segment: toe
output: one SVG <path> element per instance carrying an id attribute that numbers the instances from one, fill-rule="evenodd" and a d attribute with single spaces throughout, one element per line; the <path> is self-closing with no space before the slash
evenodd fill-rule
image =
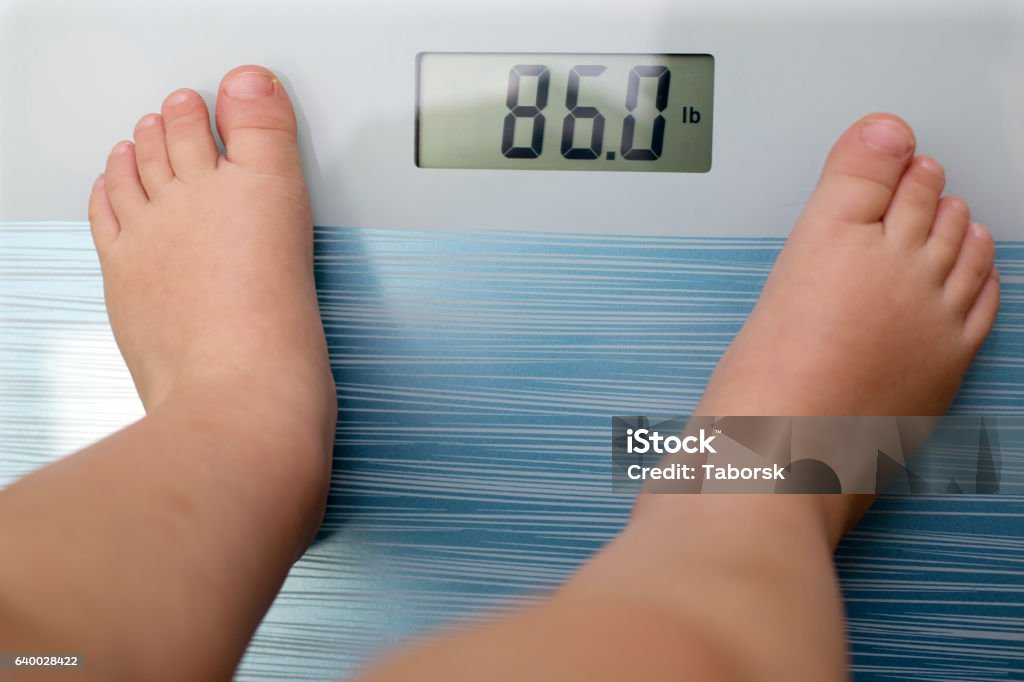
<path id="1" fill-rule="evenodd" d="M 896 241 L 912 247 L 918 247 L 925 243 L 935 218 L 940 196 L 945 184 L 945 171 L 938 162 L 928 156 L 921 156 L 914 159 L 900 181 L 883 219 L 886 234 Z"/>
<path id="2" fill-rule="evenodd" d="M 982 224 L 972 223 L 968 228 L 955 263 L 945 282 L 945 294 L 948 301 L 956 310 L 965 315 L 972 307 L 979 293 L 990 276 L 994 261 L 994 243 L 990 233 Z"/>
<path id="3" fill-rule="evenodd" d="M 134 130 L 136 160 L 138 165 L 140 177 L 148 196 L 152 198 L 174 177 L 168 155 L 162 118 L 157 114 L 149 114 L 140 119 Z"/>
<path id="4" fill-rule="evenodd" d="M 243 66 L 235 68 L 225 76 L 221 84 L 216 113 L 217 126 L 225 145 L 227 159 L 233 163 L 270 173 L 289 173 L 298 168 L 299 160 L 296 142 L 296 123 L 293 109 L 282 85 L 272 72 L 260 66 Z"/>
<path id="5" fill-rule="evenodd" d="M 875 223 L 881 220 L 890 204 L 895 190 L 911 158 L 914 146 L 913 133 L 907 124 L 897 117 L 886 114 L 874 114 L 860 120 L 844 133 L 835 144 L 826 162 L 819 185 L 808 204 L 807 214 L 814 220 L 832 220 L 847 223 Z"/>
<path id="6" fill-rule="evenodd" d="M 1000 300 L 1000 283 L 997 269 L 993 266 L 992 270 L 989 276 L 969 311 L 965 323 L 965 335 L 973 348 L 977 349 L 988 335 L 994 323 L 998 311 Z"/>
<path id="7" fill-rule="evenodd" d="M 101 173 L 94 183 L 89 199 L 88 214 L 91 231 L 97 251 L 102 255 L 105 251 L 117 238 L 120 232 L 118 221 L 108 198 L 104 177 Z"/>
<path id="8" fill-rule="evenodd" d="M 942 198 L 939 203 L 935 219 L 930 231 L 924 248 L 935 268 L 939 281 L 945 281 L 959 254 L 970 219 L 970 210 L 968 204 L 960 197 L 952 196 Z"/>
<path id="9" fill-rule="evenodd" d="M 104 174 L 106 190 L 111 205 L 120 222 L 126 215 L 130 215 L 146 204 L 148 201 L 139 176 L 135 158 L 134 144 L 127 141 L 121 141 L 115 146 L 108 157 L 106 169 Z"/>
<path id="10" fill-rule="evenodd" d="M 165 100 L 162 109 L 168 155 L 175 176 L 186 180 L 191 176 L 202 174 L 215 168 L 218 154 L 210 126 L 208 110 L 201 97 L 194 90 L 182 89 L 173 93 Z"/>

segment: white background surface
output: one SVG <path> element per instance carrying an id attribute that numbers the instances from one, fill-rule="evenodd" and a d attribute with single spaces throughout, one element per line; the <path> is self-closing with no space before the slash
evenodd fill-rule
<path id="1" fill-rule="evenodd" d="M 730 235 L 781 235 L 787 232 L 812 188 L 827 148 L 844 127 L 864 113 L 884 109 L 903 115 L 918 131 L 921 150 L 938 157 L 949 168 L 949 191 L 964 195 L 999 239 L 1020 238 L 1024 191 L 1024 4 L 1010 0 L 870 2 L 755 2 L 751 0 L 635 0 L 620 3 L 525 0 L 498 3 L 463 0 L 338 2 L 156 2 L 39 0 L 3 3 L 0 16 L 0 220 L 84 220 L 87 190 L 114 142 L 130 135 L 134 123 L 174 88 L 191 85 L 212 101 L 221 74 L 238 63 L 262 63 L 281 73 L 297 104 L 316 223 L 323 225 L 434 230 L 528 229 L 627 234 Z M 415 55 L 422 51 L 711 53 L 717 58 L 713 168 L 707 175 L 489 171 L 416 168 L 413 158 Z"/>

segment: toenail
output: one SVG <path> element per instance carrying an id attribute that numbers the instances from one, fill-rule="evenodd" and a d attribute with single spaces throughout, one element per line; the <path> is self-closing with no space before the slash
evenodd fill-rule
<path id="1" fill-rule="evenodd" d="M 244 72 L 233 75 L 225 84 L 224 91 L 228 96 L 245 98 L 271 95 L 274 91 L 275 79 L 266 74 L 258 72 Z"/>
<path id="2" fill-rule="evenodd" d="M 187 90 L 180 90 L 173 93 L 166 99 L 165 104 L 168 106 L 174 106 L 183 103 L 189 98 L 190 94 Z"/>
<path id="3" fill-rule="evenodd" d="M 138 122 L 136 126 L 136 130 L 142 129 L 156 124 L 158 120 L 158 116 L 155 114 L 150 114 L 145 116 Z"/>
<path id="4" fill-rule="evenodd" d="M 973 223 L 970 227 L 971 233 L 974 237 L 985 240 L 989 239 L 990 235 L 988 230 L 984 226 L 979 223 Z"/>
<path id="5" fill-rule="evenodd" d="M 908 130 L 904 126 L 889 119 L 875 119 L 867 122 L 861 129 L 861 136 L 866 144 L 880 151 L 900 156 L 907 154 L 912 146 L 912 140 Z"/>
<path id="6" fill-rule="evenodd" d="M 944 175 L 944 171 L 941 165 L 936 161 L 929 157 L 925 156 L 921 157 L 920 166 L 926 171 L 936 176 L 941 177 Z"/>
<path id="7" fill-rule="evenodd" d="M 104 187 L 105 181 L 104 174 L 101 173 L 94 182 L 93 189 L 98 189 Z"/>
<path id="8" fill-rule="evenodd" d="M 950 199 L 949 204 L 952 209 L 964 215 L 969 215 L 969 209 L 966 202 L 958 197 L 954 197 Z"/>
<path id="9" fill-rule="evenodd" d="M 121 141 L 115 145 L 112 151 L 113 154 L 123 154 L 127 152 L 132 146 L 130 142 L 126 141 Z"/>

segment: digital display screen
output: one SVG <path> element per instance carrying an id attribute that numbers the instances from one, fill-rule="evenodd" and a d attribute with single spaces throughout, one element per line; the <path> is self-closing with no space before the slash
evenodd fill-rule
<path id="1" fill-rule="evenodd" d="M 714 57 L 705 54 L 423 53 L 418 56 L 416 164 L 424 168 L 619 171 L 708 172 L 712 165 L 712 144 Z"/>

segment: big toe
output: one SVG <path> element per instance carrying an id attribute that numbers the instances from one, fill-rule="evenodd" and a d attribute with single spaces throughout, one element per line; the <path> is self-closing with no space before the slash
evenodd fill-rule
<path id="1" fill-rule="evenodd" d="M 292 172 L 300 166 L 296 141 L 296 120 L 291 104 L 281 83 L 271 71 L 259 66 L 248 65 L 235 68 L 226 75 L 221 83 L 216 109 L 216 124 L 225 146 L 227 159 L 233 163 L 263 172 L 279 174 Z"/>
<path id="2" fill-rule="evenodd" d="M 872 114 L 858 121 L 841 136 L 833 147 L 826 162 L 818 187 L 808 204 L 807 212 L 815 221 L 823 219 L 848 223 L 878 223 L 886 213 L 900 180 L 912 157 L 915 144 L 913 132 L 907 124 L 896 116 L 885 114 Z"/>

